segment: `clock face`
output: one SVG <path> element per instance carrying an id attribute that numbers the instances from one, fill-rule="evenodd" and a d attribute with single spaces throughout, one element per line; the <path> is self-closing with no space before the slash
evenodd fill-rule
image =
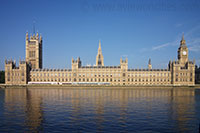
<path id="1" fill-rule="evenodd" d="M 183 51 L 183 55 L 186 55 L 187 54 L 186 51 Z"/>

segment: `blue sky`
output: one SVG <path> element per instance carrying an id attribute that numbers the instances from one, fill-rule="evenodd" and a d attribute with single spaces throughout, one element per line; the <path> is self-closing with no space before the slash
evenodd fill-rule
<path id="1" fill-rule="evenodd" d="M 104 62 L 105 65 L 119 65 L 120 61 L 120 57 L 128 57 L 128 63 L 130 68 L 147 68 L 148 59 L 151 58 L 153 68 L 166 68 L 169 60 L 177 59 L 177 52 L 183 31 L 184 33 L 186 42 L 189 49 L 189 59 L 195 59 L 198 66 L 200 63 L 200 0 L 156 0 L 152 2 L 151 0 L 123 0 L 103 0 L 99 1 L 91 0 L 36 0 L 0 0 L 0 69 L 0 70 L 4 70 L 4 58 L 20 60 L 18 58 L 25 59 L 25 35 L 27 30 L 31 34 L 33 31 L 33 21 L 35 21 L 36 32 L 37 31 L 43 35 L 43 64 L 44 68 L 71 68 L 71 57 L 76 58 L 80 56 L 83 65 L 91 64 L 91 65 L 95 64 L 96 55 L 97 53 L 99 40 L 101 40 Z"/>

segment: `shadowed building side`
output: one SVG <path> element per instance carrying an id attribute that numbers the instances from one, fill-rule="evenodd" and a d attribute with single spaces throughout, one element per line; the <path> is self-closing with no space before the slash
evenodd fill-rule
<path id="1" fill-rule="evenodd" d="M 200 84 L 200 66 L 198 67 L 199 66 L 195 66 L 195 84 Z"/>

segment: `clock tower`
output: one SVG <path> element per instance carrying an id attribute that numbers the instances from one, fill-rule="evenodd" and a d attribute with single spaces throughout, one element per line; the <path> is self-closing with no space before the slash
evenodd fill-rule
<path id="1" fill-rule="evenodd" d="M 180 42 L 180 46 L 178 50 L 178 59 L 182 65 L 183 64 L 184 64 L 188 62 L 188 49 L 186 45 L 186 43 L 184 39 L 184 35 L 183 34 L 182 39 Z"/>
<path id="2" fill-rule="evenodd" d="M 180 40 L 180 45 L 178 49 L 178 61 L 175 61 L 175 59 L 172 63 L 170 60 L 169 67 L 169 68 L 171 72 L 171 83 L 174 85 L 189 85 L 194 86 L 195 84 L 195 61 L 190 61 L 188 58 L 188 49 L 186 45 L 185 39 L 183 34 L 181 41 Z"/>

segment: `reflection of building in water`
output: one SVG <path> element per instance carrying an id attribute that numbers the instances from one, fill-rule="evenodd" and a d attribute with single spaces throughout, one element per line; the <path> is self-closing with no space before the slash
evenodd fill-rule
<path id="1" fill-rule="evenodd" d="M 192 115 L 194 118 L 194 104 L 195 90 L 186 88 L 187 89 L 182 88 L 178 89 L 26 89 L 5 89 L 5 105 L 8 110 L 15 112 L 20 111 L 17 107 L 22 106 L 20 112 L 24 112 L 25 116 L 25 123 L 31 131 L 36 130 L 41 127 L 43 120 L 43 114 L 44 110 L 47 113 L 46 116 L 50 115 L 48 111 L 53 112 L 58 115 L 62 114 L 69 115 L 71 119 L 70 122 L 77 125 L 85 120 L 81 115 L 88 115 L 89 118 L 95 121 L 98 126 L 98 131 L 102 131 L 103 127 L 102 126 L 106 119 L 105 116 L 112 118 L 113 114 L 118 117 L 117 121 L 121 123 L 126 123 L 130 116 L 141 117 L 145 118 L 147 120 L 154 119 L 154 115 L 158 117 L 163 116 L 164 121 L 176 121 L 172 124 L 181 129 L 178 131 L 183 131 L 188 128 L 188 123 Z M 66 121 L 70 118 L 66 117 Z M 48 117 L 46 119 L 48 122 Z"/>
<path id="2" fill-rule="evenodd" d="M 5 104 L 8 111 L 13 111 L 14 113 L 19 111 L 20 113 L 20 114 L 24 114 L 25 118 L 24 119 L 25 125 L 29 128 L 28 130 L 35 132 L 36 130 L 37 132 L 40 127 L 43 119 L 42 104 L 42 100 L 38 94 L 37 91 L 30 91 L 27 89 L 23 89 L 19 88 L 21 89 L 5 89 Z M 19 115 L 21 116 L 23 115 Z"/>
<path id="3" fill-rule="evenodd" d="M 38 91 L 32 91 L 28 89 L 27 88 L 26 97 L 26 118 L 27 116 L 25 123 L 26 121 L 26 124 L 29 128 L 31 131 L 35 131 L 39 129 L 43 120 L 43 111 L 42 106 L 43 108 L 42 103 L 42 97 L 39 96 L 37 92 Z"/>
<path id="4" fill-rule="evenodd" d="M 119 66 L 104 66 L 104 59 L 101 46 L 101 42 L 99 40 L 99 45 L 98 52 L 96 58 L 96 66 L 83 66 L 79 57 L 75 61 L 72 57 L 71 65 L 71 69 L 42 69 L 42 37 L 38 34 L 29 37 L 28 32 L 26 35 L 26 61 L 20 61 L 18 68 L 15 62 L 11 60 L 5 60 L 5 80 L 6 84 L 68 84 L 73 84 L 108 85 L 191 85 L 193 86 L 195 82 L 195 61 L 189 61 L 188 56 L 189 52 L 185 41 L 183 36 L 178 49 L 178 60 L 170 61 L 166 69 L 152 69 L 151 59 L 149 61 L 147 69 L 132 69 L 128 68 L 128 59 L 123 60 L 121 57 Z"/>
<path id="5" fill-rule="evenodd" d="M 177 90 L 176 89 L 172 91 L 171 103 L 170 105 L 172 106 L 171 110 L 173 111 L 170 115 L 172 120 L 175 120 L 175 124 L 174 122 L 175 126 L 176 124 L 175 128 L 178 129 L 179 132 L 186 132 L 191 130 L 190 128 L 194 129 L 199 126 L 198 125 L 190 124 L 189 123 L 194 120 L 196 114 L 195 107 L 195 90 L 185 89 L 183 90 L 185 91 Z"/>
<path id="6" fill-rule="evenodd" d="M 14 111 L 15 109 L 19 109 L 20 111 L 24 111 L 25 107 L 24 106 L 26 103 L 26 89 L 5 89 L 5 106 L 8 111 Z"/>

